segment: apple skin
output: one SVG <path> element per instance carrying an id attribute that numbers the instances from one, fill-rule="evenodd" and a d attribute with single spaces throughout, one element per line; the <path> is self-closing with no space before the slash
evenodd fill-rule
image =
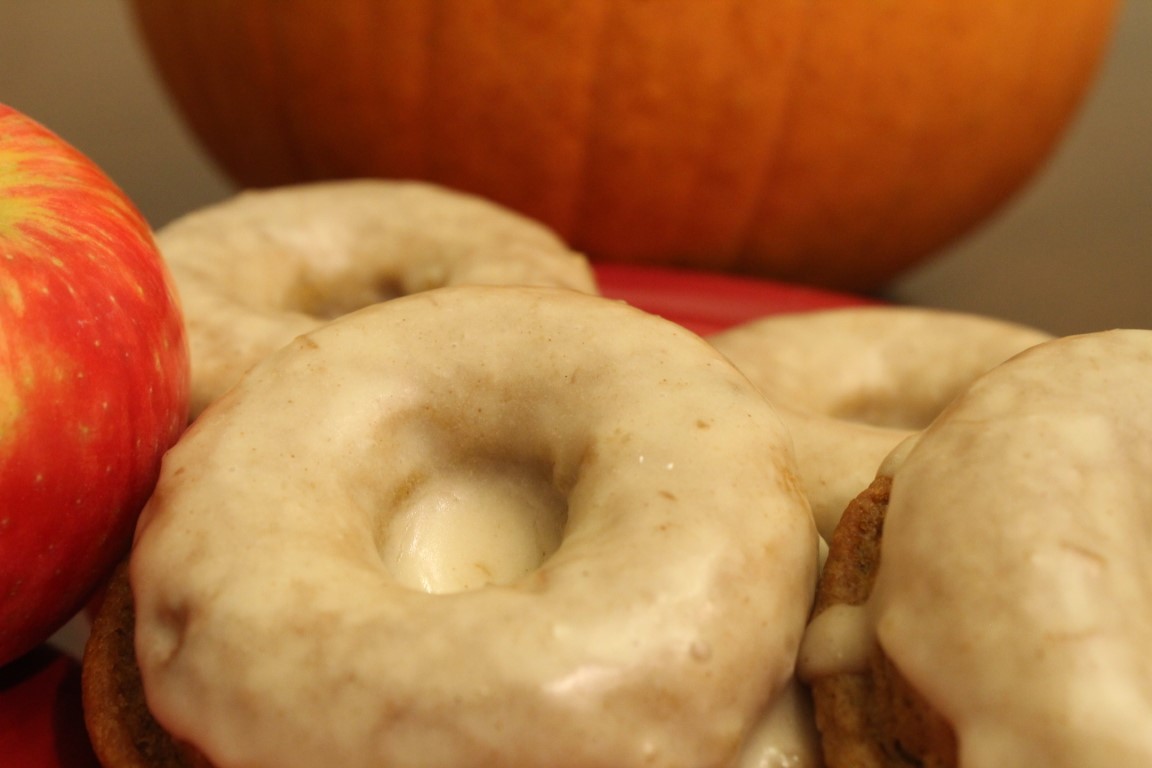
<path id="1" fill-rule="evenodd" d="M 177 440 L 187 422 L 189 360 L 181 310 L 171 279 L 153 240 L 150 227 L 131 201 L 90 159 L 26 115 L 0 103 L 0 664 L 6 664 L 39 644 L 77 612 L 130 546 L 136 518 L 153 488 L 163 453 Z"/>
<path id="2" fill-rule="evenodd" d="M 18 659 L 0 668 L 0 751 L 5 765 L 17 768 L 100 768 L 88 739 L 83 716 L 81 689 L 81 665 L 77 660 L 48 645 L 40 645 Z"/>

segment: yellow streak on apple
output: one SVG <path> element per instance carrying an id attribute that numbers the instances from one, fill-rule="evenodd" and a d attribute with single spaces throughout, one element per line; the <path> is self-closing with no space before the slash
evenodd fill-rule
<path id="1" fill-rule="evenodd" d="M 7 437 L 12 435 L 20 420 L 23 412 L 23 403 L 17 386 L 10 378 L 4 377 L 0 379 L 0 456 L 8 452 L 5 446 Z"/>
<path id="2" fill-rule="evenodd" d="M 0 292 L 3 296 L 3 300 L 9 312 L 14 316 L 18 318 L 22 317 L 25 312 L 24 294 L 19 284 L 12 280 L 5 280 L 0 287 Z M 11 260 L 11 256 L 6 257 Z"/>
<path id="3" fill-rule="evenodd" d="M 69 175 L 67 163 L 60 163 L 51 174 L 35 170 L 37 162 L 43 162 L 44 157 L 35 147 L 29 151 L 13 151 L 5 162 L 0 162 L 0 242 L 17 247 L 29 244 L 25 229 L 31 221 L 43 235 L 50 237 L 64 237 L 75 231 L 74 224 L 53 212 L 52 207 L 45 204 L 38 192 L 53 188 L 65 188 L 81 182 Z M 99 190 L 96 195 L 112 202 L 113 207 L 122 208 L 124 202 L 109 191 Z"/>
<path id="4" fill-rule="evenodd" d="M 25 158 L 29 159 L 33 156 L 28 153 L 15 152 L 10 155 L 6 161 L 0 163 L 0 219 L 0 239 L 8 243 L 18 244 L 23 238 L 19 222 L 34 220 L 34 214 L 38 209 L 36 202 L 21 194 L 15 194 L 11 190 L 25 188 L 33 176 L 25 170 Z"/>

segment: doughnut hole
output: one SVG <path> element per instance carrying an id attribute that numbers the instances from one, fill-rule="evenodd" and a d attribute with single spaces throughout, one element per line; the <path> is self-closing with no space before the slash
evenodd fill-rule
<path id="1" fill-rule="evenodd" d="M 865 395 L 854 402 L 843 403 L 828 414 L 835 418 L 876 427 L 906 430 L 920 430 L 927 427 L 939 409 L 933 409 L 915 414 L 908 413 L 907 403 L 870 400 Z"/>
<path id="2" fill-rule="evenodd" d="M 1022 351 L 1052 338 L 1044 331 L 976 315 L 913 307 L 866 306 L 766 317 L 711 336 L 708 340 L 737 366 L 777 408 L 792 434 L 801 481 L 822 537 L 829 540 L 848 504 L 872 481 L 881 462 L 899 443 L 930 425 L 977 377 Z"/>
<path id="3" fill-rule="evenodd" d="M 300 276 L 281 309 L 298 311 L 320 320 L 331 320 L 359 309 L 400 297 L 409 293 L 395 274 L 332 276 L 326 280 L 305 270 Z"/>
<path id="4" fill-rule="evenodd" d="M 999 331 L 1004 339 L 957 339 L 951 344 L 930 337 L 927 331 L 920 331 L 921 339 L 907 336 L 869 341 L 843 339 L 828 350 L 809 351 L 805 359 L 790 358 L 760 374 L 753 368 L 753 377 L 768 398 L 808 414 L 889 430 L 919 431 L 925 428 L 982 373 L 1025 348 L 1046 339 L 1038 331 L 1005 332 L 1000 324 L 971 318 L 970 335 L 977 331 L 989 334 Z"/>
<path id="5" fill-rule="evenodd" d="M 916 432 L 924 428 L 981 374 L 1027 348 L 1052 338 L 1040 330 L 978 315 L 910 307 L 866 306 L 764 318 L 712 336 L 709 340 L 741 369 L 769 399 L 802 413 L 873 427 Z"/>
<path id="6" fill-rule="evenodd" d="M 881 428 L 918 431 L 926 428 L 947 405 L 967 387 L 975 373 L 960 371 L 952 381 L 930 381 L 931 376 L 922 372 L 909 376 L 907 381 L 900 380 L 872 387 L 858 383 L 850 390 L 846 390 L 820 405 L 824 413 L 833 418 Z"/>
<path id="7" fill-rule="evenodd" d="M 426 476 L 415 478 L 394 512 L 385 520 L 378 544 L 381 558 L 389 572 L 399 583 L 411 589 L 436 594 L 462 592 L 493 584 L 509 584 L 537 569 L 560 545 L 567 516 L 565 498 L 542 473 L 524 465 L 489 462 L 482 465 L 457 466 Z"/>
<path id="8" fill-rule="evenodd" d="M 509 585 L 539 569 L 560 546 L 568 521 L 568 498 L 574 479 L 560 465 L 577 465 L 550 449 L 541 437 L 551 434 L 544 424 L 555 421 L 556 413 L 540 408 L 542 393 L 527 388 L 516 398 L 481 404 L 475 393 L 491 390 L 495 385 L 483 375 L 473 379 L 458 375 L 427 383 L 415 394 L 410 408 L 395 412 L 381 433 L 375 460 L 386 464 L 394 480 L 384 485 L 365 477 L 356 503 L 375 521 L 373 536 L 382 565 L 394 582 L 410 590 L 432 594 L 454 594 L 492 585 Z M 510 446 L 502 435 L 508 430 L 521 437 Z"/>
<path id="9" fill-rule="evenodd" d="M 401 274 L 393 269 L 368 269 L 349 264 L 337 252 L 328 256 L 329 263 L 341 265 L 338 272 L 330 268 L 324 269 L 306 263 L 289 288 L 272 309 L 294 312 L 301 312 L 319 320 L 333 320 L 356 310 L 416 292 L 404 284 Z"/>
<path id="10" fill-rule="evenodd" d="M 570 250 L 554 233 L 527 219 L 481 199 L 428 184 L 366 179 L 310 183 L 275 189 L 245 191 L 228 200 L 185 215 L 157 231 L 157 240 L 179 290 L 187 323 L 192 370 L 190 415 L 193 419 L 229 389 L 256 363 L 316 327 L 355 311 L 404 297 L 453 285 L 532 286 L 562 288 L 596 296 L 596 278 L 585 256 Z"/>

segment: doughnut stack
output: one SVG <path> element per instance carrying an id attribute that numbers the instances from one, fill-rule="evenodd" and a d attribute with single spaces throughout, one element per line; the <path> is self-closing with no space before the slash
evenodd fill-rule
<path id="1" fill-rule="evenodd" d="M 93 744 L 105 768 L 481 767 L 492 768 L 838 768 L 1152 765 L 1152 573 L 1144 563 L 1152 540 L 1152 331 L 1116 331 L 1065 338 L 988 318 L 917 308 L 874 306 L 763 318 L 707 338 L 599 293 L 589 262 L 540 226 L 484 201 L 424 184 L 352 180 L 251 192 L 178 220 L 156 234 L 183 297 L 193 358 L 194 408 L 96 616 L 84 660 L 84 707 Z"/>

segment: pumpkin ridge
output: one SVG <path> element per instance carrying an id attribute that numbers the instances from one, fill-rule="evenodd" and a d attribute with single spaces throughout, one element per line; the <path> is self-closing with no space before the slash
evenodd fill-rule
<path id="1" fill-rule="evenodd" d="M 603 42 L 611 27 L 610 21 L 618 6 L 609 0 L 600 0 L 598 15 L 600 20 L 596 33 L 595 55 L 593 63 L 588 69 L 587 96 L 589 107 L 585 112 L 585 124 L 579 132 L 579 158 L 575 165 L 574 191 L 569 202 L 566 221 L 552 223 L 556 230 L 565 240 L 569 240 L 573 233 L 587 229 L 584 225 L 587 214 L 587 203 L 590 191 L 589 170 L 596 125 L 599 121 L 595 107 L 598 102 L 597 94 L 603 91 L 606 80 L 606 57 L 609 49 Z"/>
<path id="2" fill-rule="evenodd" d="M 753 272 L 756 262 L 754 243 L 755 235 L 762 223 L 764 211 L 769 208 L 768 201 L 773 179 L 777 174 L 787 140 L 791 132 L 790 125 L 794 122 L 796 110 L 792 108 L 799 90 L 804 52 L 808 50 L 814 27 L 814 18 L 819 0 L 803 3 L 801 14 L 797 19 L 798 32 L 786 65 L 785 92 L 781 104 L 780 114 L 771 148 L 764 154 L 763 167 L 743 228 L 742 234 L 737 238 L 738 248 L 732 258 L 732 266 L 739 272 Z"/>
<path id="3" fill-rule="evenodd" d="M 300 103 L 291 84 L 295 78 L 292 65 L 292 56 L 288 53 L 289 47 L 285 43 L 291 37 L 286 32 L 286 27 L 281 17 L 264 2 L 258 6 L 263 12 L 264 22 L 257 26 L 264 36 L 268 52 L 270 89 L 274 89 L 277 95 L 274 99 L 269 99 L 277 116 L 276 123 L 283 127 L 287 160 L 293 170 L 293 176 L 309 179 L 317 178 L 317 172 L 307 160 L 306 152 L 308 131 L 302 131 L 298 117 Z M 309 110 L 305 104 L 305 116 Z"/>
<path id="4" fill-rule="evenodd" d="M 324 6 L 306 2 L 190 3 L 185 0 L 131 0 L 149 51 L 186 121 L 224 172 L 240 185 L 259 186 L 317 177 L 364 176 L 422 179 L 487 197 L 546 223 L 571 245 L 603 262 L 657 263 L 725 270 L 846 290 L 869 291 L 939 251 L 982 222 L 1041 169 L 1097 71 L 1120 3 L 1115 0 L 1046 0 L 843 3 L 815 0 L 598 0 L 336 0 Z"/>
<path id="5" fill-rule="evenodd" d="M 441 28 L 438 18 L 441 10 L 441 4 L 435 0 L 419 0 L 426 18 L 422 44 L 423 54 L 420 61 L 420 86 L 417 90 L 419 97 L 417 107 L 420 113 L 420 119 L 416 121 L 416 125 L 433 126 L 430 117 L 433 113 L 433 94 L 437 81 L 433 75 L 435 70 L 433 58 L 440 49 L 437 44 L 438 32 Z M 413 131 L 418 141 L 418 151 L 419 157 L 412 160 L 413 166 L 419 169 L 418 176 L 434 181 L 440 181 L 444 173 L 436 167 L 434 152 L 429 148 L 428 130 L 424 131 Z"/>

